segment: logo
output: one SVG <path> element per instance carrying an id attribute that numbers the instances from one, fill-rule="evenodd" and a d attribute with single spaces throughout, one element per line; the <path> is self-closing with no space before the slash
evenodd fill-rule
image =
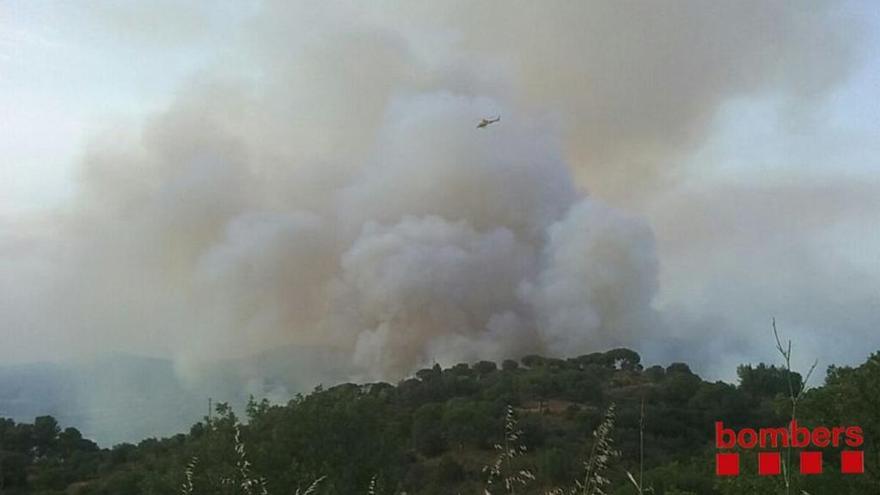
<path id="1" fill-rule="evenodd" d="M 718 450 L 746 450 L 761 449 L 757 454 L 758 475 L 766 476 L 782 474 L 780 449 L 799 449 L 799 470 L 802 475 L 815 475 L 823 473 L 823 459 L 825 451 L 816 449 L 840 448 L 840 469 L 843 474 L 864 474 L 864 453 L 861 449 L 864 443 L 864 433 L 860 426 L 818 427 L 811 429 L 800 425 L 794 419 L 788 427 L 744 428 L 738 431 L 724 426 L 723 422 L 715 422 L 715 443 Z M 717 452 L 716 457 L 716 475 L 721 476 L 736 476 L 740 474 L 740 452 Z"/>

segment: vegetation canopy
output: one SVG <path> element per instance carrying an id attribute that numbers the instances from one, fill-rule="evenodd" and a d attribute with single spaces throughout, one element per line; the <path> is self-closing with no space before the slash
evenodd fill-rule
<path id="1" fill-rule="evenodd" d="M 31 425 L 0 419 L 0 493 L 7 495 L 42 494 L 285 494 L 346 495 L 358 493 L 393 494 L 484 494 L 651 493 L 663 495 L 807 492 L 849 494 L 873 493 L 880 482 L 877 439 L 880 432 L 880 354 L 873 354 L 861 367 L 830 367 L 824 384 L 804 392 L 797 420 L 802 425 L 854 424 L 863 427 L 866 474 L 846 477 L 835 473 L 835 455 L 826 456 L 826 473 L 820 476 L 760 477 L 749 454 L 743 456 L 742 476 L 722 479 L 714 475 L 714 429 L 717 421 L 732 429 L 785 426 L 791 420 L 789 385 L 804 387 L 800 374 L 765 363 L 738 367 L 739 385 L 702 380 L 684 363 L 644 367 L 638 354 L 628 348 L 564 359 L 532 355 L 498 364 L 486 361 L 425 369 L 398 383 L 343 384 L 298 396 L 283 406 L 252 398 L 241 419 L 226 403 L 217 403 L 215 413 L 192 426 L 190 432 L 102 449 L 72 428 L 62 429 L 51 416 L 38 417 Z"/>

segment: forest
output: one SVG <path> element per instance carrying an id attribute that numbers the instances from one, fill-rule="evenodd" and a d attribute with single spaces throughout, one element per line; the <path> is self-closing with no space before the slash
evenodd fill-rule
<path id="1" fill-rule="evenodd" d="M 880 481 L 880 352 L 858 366 L 829 366 L 823 383 L 805 389 L 802 375 L 775 364 L 740 365 L 737 384 L 704 381 L 684 363 L 645 366 L 636 351 L 616 349 L 563 360 L 533 355 L 499 363 L 484 361 L 423 369 L 398 383 L 342 384 L 300 395 L 280 406 L 255 397 L 240 414 L 221 401 L 209 415 L 179 435 L 101 448 L 72 427 L 62 427 L 52 416 L 37 417 L 31 425 L 0 418 L 0 492 L 5 495 L 194 494 L 294 494 L 337 495 L 360 494 L 656 494 L 660 495 L 768 493 L 851 494 L 879 493 Z M 799 397 L 796 420 L 803 425 L 859 425 L 864 431 L 865 474 L 840 475 L 838 449 L 828 448 L 823 475 L 801 476 L 794 468 L 779 476 L 758 476 L 755 452 L 743 452 L 740 477 L 715 476 L 714 423 L 719 420 L 731 428 L 785 426 L 792 416 L 792 392 Z"/>

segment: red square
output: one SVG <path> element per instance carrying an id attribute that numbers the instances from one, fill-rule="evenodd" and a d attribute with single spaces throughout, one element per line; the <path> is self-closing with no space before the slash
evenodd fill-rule
<path id="1" fill-rule="evenodd" d="M 740 462 L 739 454 L 733 453 L 716 453 L 716 474 L 719 476 L 735 476 L 739 475 L 740 469 Z"/>
<path id="2" fill-rule="evenodd" d="M 758 455 L 758 459 L 759 475 L 765 476 L 781 474 L 781 457 L 779 452 L 760 452 Z"/>
<path id="3" fill-rule="evenodd" d="M 814 474 L 822 474 L 822 452 L 818 452 L 802 451 L 800 454 L 800 473 L 805 475 Z"/>
<path id="4" fill-rule="evenodd" d="M 864 474 L 864 455 L 863 451 L 841 451 L 841 472 L 845 474 Z"/>

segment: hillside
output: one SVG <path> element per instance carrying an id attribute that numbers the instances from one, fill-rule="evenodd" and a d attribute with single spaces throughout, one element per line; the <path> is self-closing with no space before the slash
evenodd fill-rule
<path id="1" fill-rule="evenodd" d="M 738 385 L 704 381 L 683 363 L 643 367 L 638 354 L 625 348 L 562 360 L 530 355 L 519 361 L 489 362 L 424 369 L 400 383 L 344 384 L 298 396 L 282 407 L 252 400 L 241 421 L 226 403 L 217 404 L 216 413 L 191 427 L 188 433 L 101 449 L 71 428 L 61 430 L 54 418 L 41 416 L 32 424 L 0 422 L 0 492 L 4 494 L 179 494 L 185 481 L 192 481 L 192 494 L 262 493 L 242 481 L 263 478 L 269 494 L 293 493 L 323 476 L 317 495 L 367 493 L 373 480 L 375 492 L 419 494 L 482 493 L 489 475 L 484 468 L 497 460 L 496 444 L 513 445 L 519 454 L 504 469 L 526 470 L 536 478 L 516 488 L 516 494 L 545 493 L 554 488 L 568 488 L 581 477 L 594 444 L 593 433 L 614 404 L 612 442 L 621 455 L 610 458 L 607 493 L 636 493 L 625 472 L 639 473 L 640 433 L 644 435 L 644 484 L 658 494 L 687 494 L 780 493 L 781 477 L 756 477 L 746 455 L 741 477 L 721 479 L 714 475 L 713 424 L 719 420 L 734 428 L 784 424 L 788 416 L 788 372 L 772 366 L 740 366 Z M 795 487 L 814 493 L 872 493 L 878 483 L 877 444 L 880 422 L 876 401 L 880 394 L 880 355 L 876 354 L 858 368 L 830 368 L 825 384 L 807 392 L 798 414 L 805 424 L 859 424 L 865 429 L 867 474 L 845 478 L 834 473 L 835 456 L 827 456 L 826 474 L 810 478 L 794 477 Z M 243 479 L 241 456 L 247 457 L 247 475 Z M 491 493 L 507 493 L 496 483 Z M 792 379 L 798 388 L 802 378 L 793 373 Z"/>

